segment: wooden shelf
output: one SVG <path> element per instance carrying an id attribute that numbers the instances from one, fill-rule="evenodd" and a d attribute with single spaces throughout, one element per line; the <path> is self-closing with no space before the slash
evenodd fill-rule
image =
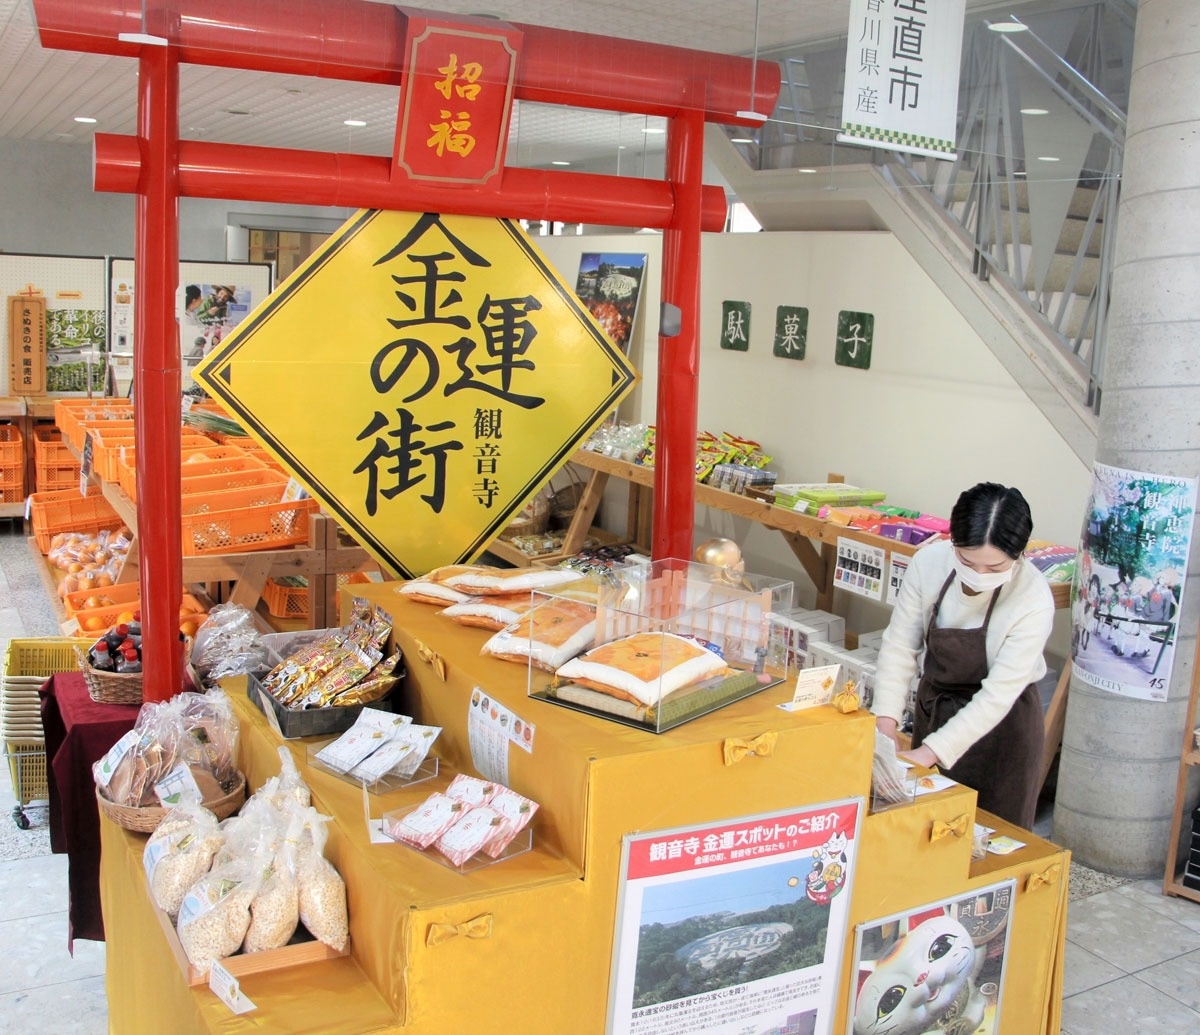
<path id="1" fill-rule="evenodd" d="M 1191 899 L 1200 903 L 1200 892 L 1184 886 L 1180 878 L 1183 868 L 1178 866 L 1179 860 L 1178 844 L 1184 819 L 1183 811 L 1186 801 L 1191 767 L 1200 764 L 1200 750 L 1196 745 L 1194 732 L 1197 722 L 1197 713 L 1200 706 L 1200 639 L 1198 639 L 1193 663 L 1191 684 L 1184 725 L 1184 737 L 1181 749 L 1176 791 L 1164 873 L 1163 893 Z"/>

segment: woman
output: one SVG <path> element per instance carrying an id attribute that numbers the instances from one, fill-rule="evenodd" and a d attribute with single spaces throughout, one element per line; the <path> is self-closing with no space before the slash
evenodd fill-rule
<path id="1" fill-rule="evenodd" d="M 979 807 L 1027 829 L 1033 825 L 1040 784 L 1044 737 L 1041 701 L 1035 683 L 1047 671 L 1042 652 L 1051 631 L 1055 608 L 1049 584 L 1035 566 L 1021 557 L 1033 529 L 1029 506 L 1018 489 L 982 482 L 960 494 L 950 516 L 950 542 L 941 541 L 920 549 L 910 564 L 880 650 L 873 708 L 879 729 L 895 741 L 912 680 L 919 673 L 911 748 L 906 757 L 920 766 L 936 766 L 953 779 L 977 790 Z"/>

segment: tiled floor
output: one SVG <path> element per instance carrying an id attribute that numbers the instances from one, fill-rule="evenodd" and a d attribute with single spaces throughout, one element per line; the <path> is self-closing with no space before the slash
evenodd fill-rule
<path id="1" fill-rule="evenodd" d="M 1161 895 L 1158 881 L 1126 882 L 1073 865 L 1068 920 L 1062 1035 L 1200 1035 L 1200 904 Z M 31 829 L 22 832 L 8 817 L 15 800 L 7 764 L 0 767 L 0 956 L 9 962 L 0 971 L 0 1013 L 5 1031 L 59 1035 L 98 1035 L 108 1030 L 104 990 L 105 948 L 98 942 L 76 941 L 74 958 L 67 951 L 66 858 L 49 854 L 44 808 L 30 808 Z M 7 638 L 56 634 L 53 612 L 45 599 L 41 581 L 18 522 L 0 521 L 0 650 Z"/>

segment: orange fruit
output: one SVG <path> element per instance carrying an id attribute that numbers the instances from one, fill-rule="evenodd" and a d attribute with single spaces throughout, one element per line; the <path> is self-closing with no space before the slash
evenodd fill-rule
<path id="1" fill-rule="evenodd" d="M 95 576 L 95 585 L 99 588 L 105 588 L 113 585 L 113 577 L 105 572 L 101 572 Z"/>
<path id="2" fill-rule="evenodd" d="M 107 630 L 108 625 L 102 618 L 93 616 L 85 619 L 82 624 L 82 628 L 88 631 L 98 631 Z"/>
<path id="3" fill-rule="evenodd" d="M 135 620 L 134 612 L 130 611 L 123 611 L 117 616 L 116 623 L 119 624 L 125 624 L 127 625 Z"/>
<path id="4" fill-rule="evenodd" d="M 66 570 L 71 573 L 77 573 L 83 570 L 83 564 L 78 561 L 69 562 Z"/>

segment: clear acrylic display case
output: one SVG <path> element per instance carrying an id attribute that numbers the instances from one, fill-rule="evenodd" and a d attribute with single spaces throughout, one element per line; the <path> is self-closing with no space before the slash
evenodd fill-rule
<path id="1" fill-rule="evenodd" d="M 531 822 L 521 829 L 495 858 L 482 851 L 476 853 L 461 864 L 457 864 L 439 851 L 435 843 L 423 848 L 393 838 L 395 843 L 458 873 L 467 873 L 493 865 L 530 851 L 533 846 L 533 823 Z M 420 807 L 419 803 L 383 813 L 381 829 L 387 835 L 391 825 L 399 822 L 404 816 Z"/>
<path id="2" fill-rule="evenodd" d="M 341 772 L 327 765 L 317 757 L 318 753 L 339 738 L 332 737 L 313 742 L 307 745 L 307 762 L 310 767 L 337 777 L 342 780 L 357 786 L 365 785 L 368 793 L 378 795 L 423 783 L 438 776 L 440 769 L 439 757 L 431 753 L 424 758 L 414 772 L 407 774 L 393 771 L 372 782 L 365 782 L 349 774 Z"/>
<path id="3" fill-rule="evenodd" d="M 666 559 L 593 579 L 592 602 L 584 603 L 586 588 L 573 586 L 572 600 L 534 591 L 534 606 L 525 621 L 512 628 L 513 649 L 529 656 L 529 694 L 533 697 L 658 733 L 774 685 L 788 676 L 787 666 L 770 658 L 770 615 L 791 608 L 795 585 L 790 581 L 682 560 Z"/>

